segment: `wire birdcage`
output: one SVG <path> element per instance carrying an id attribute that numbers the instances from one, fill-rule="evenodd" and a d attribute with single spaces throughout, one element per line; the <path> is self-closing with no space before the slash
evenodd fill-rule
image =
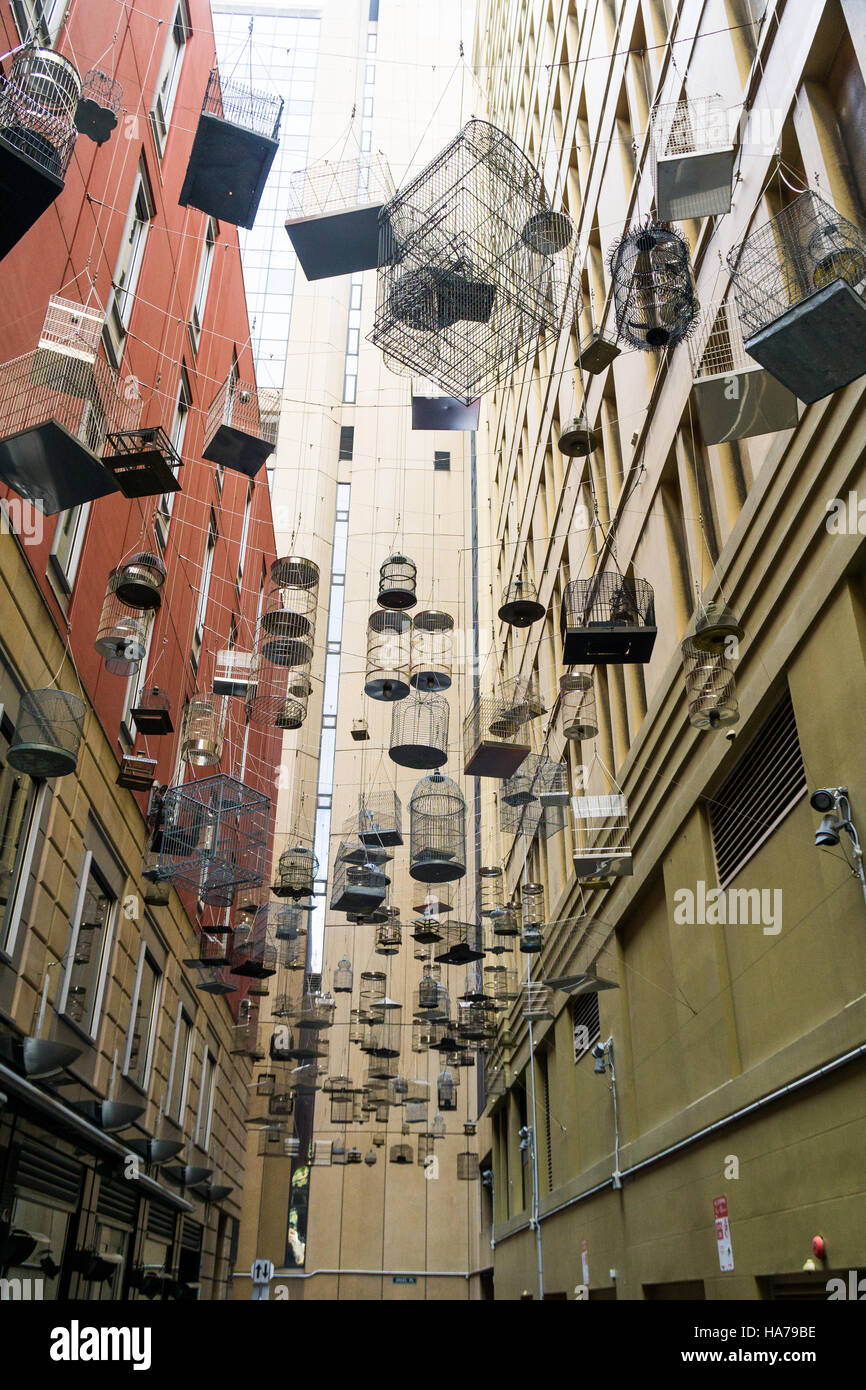
<path id="1" fill-rule="evenodd" d="M 387 558 L 380 567 L 377 601 L 381 609 L 402 610 L 412 607 L 416 602 L 416 588 L 417 568 L 410 558 L 400 553 L 395 553 Z"/>
<path id="2" fill-rule="evenodd" d="M 598 736 L 598 719 L 593 676 L 590 668 L 560 676 L 560 705 L 563 736 L 568 740 L 589 741 Z"/>
<path id="3" fill-rule="evenodd" d="M 734 148 L 730 133 L 729 114 L 719 94 L 696 98 L 684 97 L 673 103 L 656 103 L 650 114 L 650 164 L 658 218 L 663 222 L 726 214 L 731 206 Z"/>
<path id="4" fill-rule="evenodd" d="M 225 719 L 225 697 L 202 693 L 194 695 L 185 709 L 181 737 L 181 758 L 193 767 L 208 767 L 218 764 L 222 754 Z"/>
<path id="5" fill-rule="evenodd" d="M 233 77 L 222 77 L 215 66 L 210 74 L 179 200 L 181 206 L 191 206 L 233 225 L 248 228 L 253 226 L 263 190 L 276 154 L 283 103 L 281 96 L 256 90 Z"/>
<path id="6" fill-rule="evenodd" d="M 453 1111 L 457 1109 L 457 1081 L 447 1069 L 439 1074 L 437 1081 L 437 1099 L 439 1111 Z"/>
<path id="7" fill-rule="evenodd" d="M 738 317 L 732 299 L 702 305 L 695 334 L 688 343 L 694 378 L 693 392 L 696 411 L 705 444 L 715 444 L 796 427 L 798 421 L 797 400 L 793 393 L 769 372 L 764 370 L 746 351 Z"/>
<path id="8" fill-rule="evenodd" d="M 167 788 L 164 796 L 162 812 L 162 834 L 159 867 L 165 877 L 205 894 L 263 882 L 265 874 L 271 803 L 267 796 L 225 773 Z"/>
<path id="9" fill-rule="evenodd" d="M 522 1016 L 526 1021 L 537 1022 L 551 1020 L 554 1016 L 553 1003 L 554 990 L 542 982 L 525 982 L 523 986 L 523 997 Z"/>
<path id="10" fill-rule="evenodd" d="M 216 654 L 212 688 L 215 694 L 224 695 L 236 698 L 245 698 L 248 693 L 253 662 L 253 652 L 231 648 L 221 650 Z"/>
<path id="11" fill-rule="evenodd" d="M 402 925 L 398 915 L 390 917 L 376 927 L 374 951 L 378 954 L 390 956 L 398 953 L 402 944 Z"/>
<path id="12" fill-rule="evenodd" d="M 125 558 L 109 576 L 107 588 L 115 593 L 122 603 L 133 609 L 155 612 L 160 607 L 163 587 L 166 575 L 166 566 L 160 556 L 152 551 L 138 551 Z"/>
<path id="13" fill-rule="evenodd" d="M 866 372 L 866 234 L 810 188 L 730 250 L 727 254 L 746 351 L 804 402 L 811 403 L 843 387 Z"/>
<path id="14" fill-rule="evenodd" d="M 259 1002 L 248 997 L 241 1000 L 239 1005 L 237 1021 L 232 1030 L 232 1038 L 230 1049 L 231 1055 L 243 1055 L 259 1060 L 263 1059 L 264 1053 L 259 1044 Z"/>
<path id="15" fill-rule="evenodd" d="M 434 960 L 443 964 L 466 964 L 482 958 L 484 953 L 480 943 L 481 930 L 472 923 L 451 919 L 446 923 L 443 939 L 439 944 L 434 946 Z"/>
<path id="16" fill-rule="evenodd" d="M 504 902 L 504 881 L 502 868 L 498 865 L 484 865 L 479 870 L 481 898 L 481 913 L 483 917 L 491 918 L 502 909 Z"/>
<path id="17" fill-rule="evenodd" d="M 528 576 L 519 576 L 508 583 L 502 603 L 498 610 L 498 617 L 511 626 L 521 628 L 529 626 L 544 616 L 545 608 L 539 601 L 535 584 Z"/>
<path id="18" fill-rule="evenodd" d="M 412 1163 L 413 1153 L 411 1146 L 404 1143 L 391 1144 L 389 1155 L 389 1162 L 396 1165 L 409 1165 Z"/>
<path id="19" fill-rule="evenodd" d="M 170 713 L 171 701 L 167 692 L 156 686 L 152 686 L 143 690 L 138 698 L 138 703 L 131 709 L 130 714 L 137 730 L 141 734 L 158 736 L 173 732 L 173 726 Z"/>
<path id="20" fill-rule="evenodd" d="M 276 897 L 299 899 L 309 896 L 313 891 L 315 879 L 319 869 L 318 860 L 311 848 L 300 843 L 288 844 L 279 857 L 276 877 L 272 890 Z"/>
<path id="21" fill-rule="evenodd" d="M 516 771 L 531 750 L 523 730 L 531 717 L 529 705 L 513 681 L 506 681 L 490 695 L 477 697 L 470 706 L 463 728 L 465 775 L 506 778 Z"/>
<path id="22" fill-rule="evenodd" d="M 384 701 L 400 700 L 409 695 L 409 651 L 411 619 L 405 612 L 380 607 L 369 617 L 367 628 L 367 646 L 366 673 L 364 691 L 371 698 Z"/>
<path id="23" fill-rule="evenodd" d="M 330 903 L 331 910 L 365 914 L 379 908 L 384 901 L 390 881 L 383 869 L 374 849 L 367 846 L 357 837 L 340 842 L 335 860 Z"/>
<path id="24" fill-rule="evenodd" d="M 494 1009 L 498 1011 L 504 1010 L 510 1003 L 518 997 L 518 977 L 515 969 L 502 965 L 484 966 L 485 990 L 491 999 Z"/>
<path id="25" fill-rule="evenodd" d="M 274 663 L 254 654 L 246 688 L 246 712 L 249 723 L 255 727 L 273 727 L 285 730 L 299 729 L 306 719 L 309 697 L 312 692 L 311 663 L 289 667 Z"/>
<path id="26" fill-rule="evenodd" d="M 699 308 L 687 243 L 682 235 L 671 227 L 648 221 L 642 225 L 631 229 L 612 248 L 609 256 L 618 336 L 636 348 L 649 351 L 672 347 L 685 339 L 694 326 Z"/>
<path id="27" fill-rule="evenodd" d="M 402 829 L 402 806 L 396 791 L 389 789 L 374 789 L 360 793 L 357 826 L 359 837 L 364 845 L 371 847 L 395 847 L 403 844 Z"/>
<path id="28" fill-rule="evenodd" d="M 573 859 L 576 878 L 584 880 L 606 879 L 631 875 L 633 871 L 631 840 L 627 802 L 623 793 L 614 785 L 609 794 L 576 796 L 572 800 L 574 815 L 574 844 Z"/>
<path id="29" fill-rule="evenodd" d="M 256 387 L 255 383 L 238 380 L 231 372 L 208 407 L 202 458 L 251 478 L 255 476 L 275 449 L 281 399 L 279 391 Z"/>
<path id="30" fill-rule="evenodd" d="M 334 971 L 332 988 L 334 993 L 351 993 L 353 989 L 354 977 L 351 961 L 344 955 L 338 963 Z"/>
<path id="31" fill-rule="evenodd" d="M 82 697 L 51 687 L 25 692 L 21 698 L 14 732 L 6 760 L 11 767 L 34 778 L 47 779 L 68 775 L 75 771 L 86 719 L 86 706 Z"/>
<path id="32" fill-rule="evenodd" d="M 466 804 L 462 793 L 456 783 L 436 771 L 417 783 L 410 799 L 410 876 L 423 882 L 447 882 L 462 878 L 466 872 L 466 855 L 465 834 Z"/>
<path id="33" fill-rule="evenodd" d="M 723 651 L 714 652 L 700 648 L 693 639 L 686 638 L 681 644 L 689 722 L 695 727 L 703 729 L 716 729 L 730 727 L 739 720 L 734 674 Z"/>
<path id="34" fill-rule="evenodd" d="M 75 110 L 74 121 L 77 130 L 100 146 L 108 140 L 117 125 L 122 103 L 123 89 L 120 83 L 98 68 L 92 68 L 84 76 L 81 87 L 81 93 Z"/>
<path id="35" fill-rule="evenodd" d="M 424 610 L 413 617 L 410 645 L 410 684 L 420 692 L 443 691 L 451 687 L 452 679 L 453 641 L 454 619 L 450 614 L 437 610 Z"/>
<path id="36" fill-rule="evenodd" d="M 415 769 L 436 768 L 443 766 L 447 760 L 450 710 L 446 697 L 442 694 L 413 692 L 407 698 L 393 704 L 389 756 L 397 764 Z"/>
<path id="37" fill-rule="evenodd" d="M 278 558 L 270 567 L 268 590 L 260 623 L 257 644 L 257 655 L 266 661 L 285 667 L 308 667 L 313 655 L 318 597 L 319 568 L 313 561 L 296 556 Z"/>
<path id="38" fill-rule="evenodd" d="M 485 122 L 472 119 L 438 156 L 390 200 L 381 213 L 378 288 L 375 324 L 368 340 L 380 346 L 387 364 L 436 381 L 446 394 L 468 401 L 482 394 L 565 326 L 569 327 L 579 307 L 578 278 L 569 255 L 562 255 L 574 237 L 570 219 L 549 207 L 540 173 L 506 134 Z"/>
<path id="39" fill-rule="evenodd" d="M 617 572 L 599 572 L 587 579 L 576 579 L 567 584 L 563 595 L 560 623 L 563 646 L 563 661 L 568 664 L 646 663 L 650 658 L 657 633 L 653 590 L 647 580 L 622 576 Z"/>
<path id="40" fill-rule="evenodd" d="M 149 629 L 153 618 L 153 611 L 134 608 L 123 602 L 113 587 L 116 571 L 110 576 L 104 599 L 95 642 L 95 649 L 105 660 L 130 668 L 137 668 L 147 651 Z"/>
<path id="41" fill-rule="evenodd" d="M 471 1151 L 464 1151 L 457 1154 L 457 1179 L 463 1181 L 476 1181 L 480 1179 L 479 1155 Z"/>
<path id="42" fill-rule="evenodd" d="M 289 200 L 285 227 L 308 281 L 374 269 L 378 264 L 378 220 L 381 209 L 394 195 L 394 184 L 387 161 L 381 153 L 368 152 L 337 162 L 323 160 L 290 174 L 288 184 Z"/>
<path id="43" fill-rule="evenodd" d="M 30 43 L 13 52 L 7 71 L 0 78 L 0 179 L 5 190 L 15 190 L 15 197 L 6 199 L 3 230 L 0 236 L 0 257 L 5 256 L 61 192 L 77 138 L 75 114 L 81 92 L 81 78 L 71 62 L 54 49 L 41 49 Z"/>

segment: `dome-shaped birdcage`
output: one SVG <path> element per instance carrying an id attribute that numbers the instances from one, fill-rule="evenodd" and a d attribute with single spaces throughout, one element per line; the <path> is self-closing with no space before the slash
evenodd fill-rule
<path id="1" fill-rule="evenodd" d="M 409 653 L 411 618 L 403 612 L 380 607 L 369 617 L 367 628 L 367 646 L 366 673 L 364 691 L 371 698 L 384 701 L 403 700 L 409 693 Z"/>
<path id="2" fill-rule="evenodd" d="M 161 605 L 162 589 L 166 575 L 166 567 L 163 560 L 154 552 L 143 551 L 134 554 L 123 560 L 109 578 L 109 586 L 121 601 L 130 608 L 142 610 L 157 610 Z"/>
<path id="3" fill-rule="evenodd" d="M 565 457 L 574 458 L 585 458 L 598 447 L 598 436 L 590 427 L 584 413 L 580 412 L 559 435 L 558 446 L 559 450 Z"/>
<path id="4" fill-rule="evenodd" d="M 389 1162 L 396 1165 L 409 1165 L 412 1163 L 413 1153 L 411 1146 L 405 1143 L 397 1143 L 390 1146 L 389 1158 Z"/>
<path id="5" fill-rule="evenodd" d="M 653 589 L 646 580 L 624 576 L 616 572 L 598 572 L 589 578 L 573 580 L 567 585 L 563 596 L 560 622 L 563 645 L 563 661 L 568 665 L 643 663 L 649 661 L 657 635 Z"/>
<path id="6" fill-rule="evenodd" d="M 397 764 L 415 769 L 442 767 L 447 760 L 450 710 L 445 695 L 421 692 L 412 694 L 393 705 L 389 756 Z"/>
<path id="7" fill-rule="evenodd" d="M 416 602 L 416 583 L 417 569 L 413 561 L 403 554 L 395 553 L 386 559 L 380 567 L 379 578 L 378 605 L 384 609 L 400 610 L 412 607 Z"/>
<path id="8" fill-rule="evenodd" d="M 462 878 L 466 871 L 465 825 L 466 805 L 462 792 L 455 782 L 435 772 L 417 783 L 410 801 L 410 876 L 423 882 L 447 882 Z"/>
<path id="9" fill-rule="evenodd" d="M 69 692 L 51 687 L 27 692 L 22 694 L 12 742 L 5 759 L 11 767 L 34 778 L 47 779 L 67 775 L 75 771 L 86 717 L 86 705 L 82 698 Z"/>
<path id="10" fill-rule="evenodd" d="M 450 614 L 437 610 L 424 610 L 413 617 L 410 645 L 410 683 L 416 690 L 428 692 L 447 690 L 452 682 L 453 639 L 454 619 Z"/>
<path id="11" fill-rule="evenodd" d="M 344 955 L 338 963 L 334 971 L 332 988 L 334 993 L 352 993 L 354 977 L 351 961 Z"/>
<path id="12" fill-rule="evenodd" d="M 700 603 L 691 617 L 685 636 L 697 650 L 721 656 L 736 655 L 736 644 L 745 637 L 745 630 L 728 604 L 722 599 L 705 604 Z"/>
<path id="13" fill-rule="evenodd" d="M 685 639 L 681 644 L 689 722 L 696 728 L 713 730 L 733 726 L 739 719 L 734 674 L 724 654 L 700 649 L 692 639 Z"/>
<path id="14" fill-rule="evenodd" d="M 448 1013 L 449 1008 L 447 991 L 441 982 L 441 968 L 431 963 L 425 967 L 415 993 L 414 1010 L 416 1015 L 432 1018 Z"/>
<path id="15" fill-rule="evenodd" d="M 270 567 L 268 590 L 260 623 L 257 645 L 258 655 L 268 661 L 283 667 L 308 667 L 313 655 L 319 580 L 319 567 L 311 560 L 296 556 L 279 557 Z"/>
<path id="16" fill-rule="evenodd" d="M 636 348 L 649 351 L 674 346 L 685 339 L 694 325 L 699 311 L 687 241 L 681 234 L 669 226 L 648 221 L 643 225 L 632 229 L 610 250 L 609 263 L 613 286 L 617 334 Z"/>
<path id="17" fill-rule="evenodd" d="M 560 705 L 563 735 L 566 739 L 589 741 L 598 736 L 598 721 L 593 676 L 590 668 L 560 676 Z"/>
<path id="18" fill-rule="evenodd" d="M 378 925 L 376 929 L 374 950 L 377 954 L 390 956 L 398 953 L 402 944 L 402 927 L 397 909 L 391 909 L 392 915 L 385 921 Z"/>
<path id="19" fill-rule="evenodd" d="M 152 611 L 133 608 L 123 602 L 112 586 L 116 572 L 109 577 L 94 645 L 96 650 L 107 662 L 118 663 L 125 667 L 127 675 L 132 667 L 137 668 L 147 652 L 149 630 L 153 615 Z"/>
<path id="20" fill-rule="evenodd" d="M 519 576 L 508 583 L 502 603 L 498 610 L 498 617 L 511 626 L 524 628 L 544 617 L 545 608 L 538 600 L 537 590 L 533 581 L 526 576 Z"/>
<path id="21" fill-rule="evenodd" d="M 448 1070 L 442 1070 L 437 1079 L 437 1098 L 439 1111 L 452 1111 L 457 1109 L 457 1082 Z"/>
<path id="22" fill-rule="evenodd" d="M 189 702 L 185 711 L 181 736 L 181 758 L 193 767 L 213 766 L 219 763 L 223 746 L 225 715 L 225 697 L 208 694 L 196 694 Z"/>
<path id="23" fill-rule="evenodd" d="M 319 866 L 317 858 L 310 847 L 300 844 L 288 845 L 280 855 L 277 867 L 277 874 L 272 890 L 277 897 L 289 897 L 298 899 L 311 895 Z"/>
<path id="24" fill-rule="evenodd" d="M 74 120 L 77 130 L 98 145 L 104 144 L 110 137 L 117 125 L 122 103 L 123 89 L 120 83 L 98 68 L 91 68 L 82 79 L 81 93 L 75 112 Z"/>

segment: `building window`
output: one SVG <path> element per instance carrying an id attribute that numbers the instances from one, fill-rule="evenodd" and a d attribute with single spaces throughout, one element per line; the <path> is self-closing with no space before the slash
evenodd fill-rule
<path id="1" fill-rule="evenodd" d="M 23 43 L 33 38 L 40 46 L 51 47 L 55 43 L 63 23 L 68 0 L 12 0 L 12 11 L 18 33 Z"/>
<path id="2" fill-rule="evenodd" d="M 175 9 L 170 32 L 167 38 L 157 83 L 155 102 L 150 118 L 157 150 L 161 158 L 165 148 L 171 116 L 177 93 L 186 43 L 191 36 L 191 27 L 185 0 L 180 0 Z"/>
<path id="3" fill-rule="evenodd" d="M 195 623 L 192 655 L 193 665 L 197 668 L 202 646 L 217 537 L 216 522 L 212 512 L 202 567 L 202 572 Z"/>
<path id="4" fill-rule="evenodd" d="M 142 942 L 133 994 L 129 1030 L 127 1038 L 124 1071 L 128 1078 L 143 1089 L 147 1088 L 150 1073 L 159 1007 L 161 974 L 155 961 Z"/>
<path id="5" fill-rule="evenodd" d="M 79 891 L 71 926 L 60 1005 L 60 1012 L 91 1038 L 95 1038 L 103 990 L 105 973 L 116 915 L 117 899 L 97 865 L 92 851 L 85 852 Z"/>
<path id="6" fill-rule="evenodd" d="M 141 161 L 113 278 L 113 291 L 106 323 L 115 364 L 119 362 L 123 340 L 128 329 L 141 270 L 149 225 L 155 213 L 155 207 L 145 164 Z"/>
<path id="7" fill-rule="evenodd" d="M 253 496 L 254 484 L 250 482 L 247 493 L 243 516 L 238 569 L 237 585 L 240 589 L 245 563 Z"/>
<path id="8" fill-rule="evenodd" d="M 31 866 L 39 821 L 39 811 L 45 795 L 45 784 L 33 781 L 28 775 L 14 771 L 5 761 L 14 729 L 5 714 L 0 722 L 0 858 L 0 949 L 9 953 L 13 950 L 23 903 L 24 890 Z"/>
<path id="9" fill-rule="evenodd" d="M 450 463 L 451 459 L 450 452 L 446 451 L 434 451 L 434 471 L 450 471 Z"/>
<path id="10" fill-rule="evenodd" d="M 342 426 L 340 430 L 339 457 L 340 461 L 350 461 L 353 456 L 354 426 Z"/>
<path id="11" fill-rule="evenodd" d="M 185 367 L 182 367 L 177 402 L 170 432 L 170 439 L 178 456 L 182 458 L 186 432 L 192 399 L 188 375 Z M 167 541 L 168 531 L 176 493 L 172 491 L 161 496 L 158 505 L 156 516 L 156 534 L 160 545 L 164 551 Z"/>
<path id="12" fill-rule="evenodd" d="M 202 1075 L 194 1143 L 207 1152 L 210 1143 L 213 1113 L 216 1072 L 216 1057 L 206 1046 L 202 1067 Z"/>
<path id="13" fill-rule="evenodd" d="M 169 1077 L 168 1092 L 167 1116 L 181 1127 L 185 1110 L 192 1050 L 193 1028 L 192 1019 L 181 1003 L 178 1008 L 175 1028 Z"/>
<path id="14" fill-rule="evenodd" d="M 196 284 L 190 322 L 190 335 L 194 351 L 198 352 L 217 238 L 217 224 L 215 218 L 209 217 L 207 224 Z"/>
<path id="15" fill-rule="evenodd" d="M 579 1061 L 600 1037 L 600 1024 L 598 994 L 594 992 L 579 997 L 574 1003 L 572 1010 L 572 1020 L 575 1062 Z"/>
<path id="16" fill-rule="evenodd" d="M 73 589 L 83 548 L 90 508 L 90 502 L 62 512 L 58 520 L 50 553 L 52 570 L 66 592 L 70 593 Z"/>

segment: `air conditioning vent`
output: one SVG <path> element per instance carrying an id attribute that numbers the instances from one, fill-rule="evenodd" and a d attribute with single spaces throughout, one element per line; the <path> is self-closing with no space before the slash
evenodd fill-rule
<path id="1" fill-rule="evenodd" d="M 710 820 L 719 884 L 722 888 L 726 887 L 790 812 L 808 789 L 790 693 L 786 692 L 712 799 L 710 805 Z"/>
<path id="2" fill-rule="evenodd" d="M 82 1167 L 79 1163 L 56 1150 L 33 1143 L 25 1142 L 20 1147 L 15 1181 L 17 1186 L 28 1191 L 71 1206 L 78 1206 L 80 1197 Z"/>

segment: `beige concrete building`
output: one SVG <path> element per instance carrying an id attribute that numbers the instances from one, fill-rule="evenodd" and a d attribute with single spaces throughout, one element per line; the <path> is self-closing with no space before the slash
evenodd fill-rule
<path id="1" fill-rule="evenodd" d="M 533 978 L 570 976 L 591 967 L 617 987 L 583 996 L 554 995 L 554 1019 L 534 1024 L 535 1114 L 527 1026 L 515 1004 L 490 1091 L 496 1298 L 538 1297 L 541 1262 L 544 1297 L 747 1299 L 826 1295 L 828 1272 L 860 1267 L 866 1259 L 863 1189 L 866 995 L 865 903 L 848 840 L 829 852 L 813 847 L 819 819 L 806 793 L 847 785 L 854 822 L 864 822 L 864 540 L 857 526 L 828 524 L 828 508 L 864 488 L 863 378 L 800 409 L 797 426 L 708 445 L 686 344 L 666 353 L 624 351 L 601 373 L 583 372 L 587 416 L 599 444 L 587 459 L 562 457 L 556 442 L 582 400 L 576 361 L 592 330 L 616 337 L 608 256 L 620 236 L 654 209 L 648 114 L 656 103 L 718 95 L 735 125 L 731 212 L 677 223 L 688 240 L 701 306 L 723 302 L 731 291 L 727 252 L 809 186 L 862 228 L 866 223 L 862 110 L 866 53 L 863 7 L 857 4 L 666 3 L 661 0 L 575 3 L 480 3 L 473 60 L 489 95 L 489 117 L 528 151 L 575 222 L 585 290 L 581 325 L 530 371 L 483 401 L 478 450 L 478 479 L 489 478 L 493 592 L 528 569 L 548 614 L 528 634 L 497 632 L 496 652 L 512 647 L 521 671 L 536 671 L 550 710 L 535 747 L 568 762 L 571 790 L 605 794 L 615 785 L 626 795 L 634 871 L 603 889 L 579 888 L 572 870 L 574 826 L 529 850 L 529 878 L 544 883 L 549 922 L 543 954 L 531 958 Z M 612 529 L 618 569 L 653 585 L 658 636 L 648 665 L 595 665 L 596 741 L 564 739 L 556 678 L 566 670 L 556 626 L 565 582 L 587 576 Z M 730 602 L 746 632 L 731 654 L 740 721 L 723 732 L 690 726 L 679 645 L 698 600 Z M 493 796 L 484 801 L 484 858 L 504 862 L 509 891 L 524 875 L 523 841 L 498 837 Z M 522 1162 L 518 1130 L 533 1128 L 538 1156 L 538 1238 L 532 1229 L 533 1167 Z M 733 1260 L 717 1246 L 716 1199 L 727 1198 Z M 737 890 L 764 890 L 763 909 L 734 917 Z M 615 1097 L 610 1052 L 595 1069 L 590 1046 L 613 1040 Z M 706 894 L 725 889 L 726 917 L 709 910 Z M 825 1239 L 827 1260 L 810 1262 L 814 1235 Z"/>

